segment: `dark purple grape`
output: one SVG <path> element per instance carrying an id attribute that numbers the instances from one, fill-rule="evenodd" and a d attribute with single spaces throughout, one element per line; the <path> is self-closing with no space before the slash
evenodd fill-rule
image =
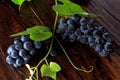
<path id="1" fill-rule="evenodd" d="M 36 41 L 35 40 L 34 45 L 36 49 L 40 49 L 42 46 L 41 42 L 40 41 Z"/>
<path id="2" fill-rule="evenodd" d="M 32 57 L 36 52 L 37 54 L 37 50 L 33 48 L 33 50 L 32 48 L 29 53 Z"/>
<path id="3" fill-rule="evenodd" d="M 102 57 L 105 57 L 110 53 L 108 52 L 107 51 L 103 49 L 100 53 L 99 51 L 99 55 Z"/>
<path id="4" fill-rule="evenodd" d="M 85 36 L 88 37 L 92 36 L 92 32 L 89 30 L 85 30 L 84 33 Z"/>
<path id="5" fill-rule="evenodd" d="M 91 36 L 92 37 L 88 37 L 88 42 L 91 43 L 95 43 L 95 38 Z"/>
<path id="6" fill-rule="evenodd" d="M 27 56 L 27 53 L 25 49 L 21 49 L 20 51 L 19 49 L 19 56 L 23 57 L 23 58 Z"/>
<path id="7" fill-rule="evenodd" d="M 6 62 L 9 64 L 14 64 L 15 61 L 14 60 L 11 56 L 7 56 L 6 58 Z"/>
<path id="8" fill-rule="evenodd" d="M 67 29 L 68 30 L 70 31 L 75 29 L 75 26 L 72 24 L 70 24 Z"/>
<path id="9" fill-rule="evenodd" d="M 76 36 L 82 36 L 83 34 L 80 30 L 79 28 L 75 30 L 74 33 Z"/>
<path id="10" fill-rule="evenodd" d="M 101 36 L 101 32 L 97 30 L 94 30 L 93 33 L 93 37 L 96 38 Z"/>
<path id="11" fill-rule="evenodd" d="M 95 22 L 93 20 L 89 20 L 88 24 L 87 25 L 87 29 L 90 30 L 94 30 L 95 29 L 93 23 Z"/>
<path id="12" fill-rule="evenodd" d="M 95 43 L 98 44 L 104 44 L 105 42 L 103 38 L 102 37 L 98 37 L 95 39 Z"/>
<path id="13" fill-rule="evenodd" d="M 108 40 L 110 38 L 110 34 L 106 32 L 106 33 L 103 34 L 103 38 L 106 40 Z"/>
<path id="14" fill-rule="evenodd" d="M 91 48 L 95 49 L 96 45 L 95 43 L 89 43 L 89 45 Z"/>
<path id="15" fill-rule="evenodd" d="M 101 44 L 97 44 L 95 48 L 95 51 L 98 52 L 102 51 L 103 48 Z"/>
<path id="16" fill-rule="evenodd" d="M 76 40 L 77 36 L 74 34 L 73 34 L 69 36 L 70 42 L 74 42 Z"/>
<path id="17" fill-rule="evenodd" d="M 60 18 L 59 23 L 60 24 L 64 24 L 65 23 L 65 19 L 64 18 Z"/>
<path id="18" fill-rule="evenodd" d="M 20 39 L 21 39 L 22 42 L 25 42 L 29 40 L 29 35 L 22 35 Z"/>
<path id="19" fill-rule="evenodd" d="M 17 58 L 19 57 L 18 52 L 16 50 L 12 50 L 10 55 L 11 57 L 16 59 Z"/>
<path id="20" fill-rule="evenodd" d="M 7 53 L 10 55 L 13 50 L 15 50 L 15 45 L 13 44 L 9 46 L 7 50 Z"/>
<path id="21" fill-rule="evenodd" d="M 56 55 L 56 51 L 54 50 L 52 50 L 50 54 L 51 57 L 55 57 Z"/>
<path id="22" fill-rule="evenodd" d="M 22 59 L 25 61 L 23 62 L 28 63 L 31 58 L 32 57 L 28 55 Z"/>
<path id="23" fill-rule="evenodd" d="M 23 46 L 25 50 L 29 50 L 28 51 L 32 49 L 33 47 L 31 42 L 27 41 L 25 42 L 24 42 Z"/>
<path id="24" fill-rule="evenodd" d="M 23 48 L 23 44 L 20 42 L 19 42 L 15 44 L 15 49 L 18 50 L 22 49 Z"/>
<path id="25" fill-rule="evenodd" d="M 83 32 L 84 33 L 87 29 L 86 25 L 81 25 L 80 28 L 81 32 Z"/>
<path id="26" fill-rule="evenodd" d="M 87 19 L 84 17 L 83 16 L 80 20 L 80 24 L 82 25 L 86 25 L 87 23 Z"/>
<path id="27" fill-rule="evenodd" d="M 24 62 L 21 58 L 17 58 L 16 60 L 16 64 L 17 66 L 21 66 L 25 63 Z"/>
<path id="28" fill-rule="evenodd" d="M 20 42 L 21 42 L 19 38 L 15 38 L 14 40 L 14 44 L 16 44 Z"/>
<path id="29" fill-rule="evenodd" d="M 72 19 L 68 19 L 67 22 L 68 25 L 70 25 L 74 23 Z"/>
<path id="30" fill-rule="evenodd" d="M 113 50 L 113 46 L 112 43 L 107 42 L 104 46 L 104 49 L 107 51 L 112 51 Z"/>
<path id="31" fill-rule="evenodd" d="M 79 21 L 80 17 L 79 15 L 75 14 L 71 16 L 71 19 L 75 22 L 77 23 Z"/>

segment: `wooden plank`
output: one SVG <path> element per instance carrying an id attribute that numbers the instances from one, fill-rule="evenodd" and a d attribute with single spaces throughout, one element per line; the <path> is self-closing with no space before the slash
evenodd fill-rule
<path id="1" fill-rule="evenodd" d="M 0 4 L 0 52 L 1 50 L 0 59 L 0 66 L 4 66 L 5 67 L 0 67 L 0 78 L 2 78 L 2 80 L 25 80 L 25 78 L 29 76 L 29 72 L 28 71 L 24 66 L 18 69 L 16 69 L 9 65 L 5 63 L 5 58 L 7 55 L 6 50 L 9 45 L 12 44 L 13 38 L 10 38 L 9 35 L 23 30 L 30 26 L 38 24 L 45 25 L 46 25 L 52 28 L 53 26 L 54 19 L 55 15 L 51 8 L 51 7 L 54 3 L 54 1 L 52 0 L 45 0 L 43 1 L 39 0 L 35 0 L 30 3 L 31 4 L 33 8 L 39 16 L 42 22 L 42 23 L 38 21 L 38 20 L 33 14 L 29 7 L 24 5 L 24 7 L 23 7 L 25 11 L 21 11 L 21 15 L 18 15 L 18 11 L 16 10 L 17 8 L 11 3 L 7 0 L 3 0 L 6 1 L 3 3 L 2 1 Z M 118 48 L 116 52 L 113 54 L 105 58 L 103 58 L 99 57 L 97 53 L 87 45 L 84 45 L 78 42 L 77 42 L 71 46 L 69 46 L 65 44 L 63 46 L 69 54 L 70 58 L 72 59 L 73 63 L 79 67 L 84 66 L 88 69 L 89 65 L 93 65 L 94 67 L 94 71 L 90 73 L 85 73 L 80 71 L 76 71 L 69 63 L 62 51 L 58 46 L 56 43 L 55 47 L 58 47 L 57 54 L 58 55 L 54 58 L 49 58 L 50 62 L 52 60 L 58 62 L 60 65 L 61 63 L 62 71 L 58 73 L 58 75 L 57 80 L 119 80 L 120 78 L 120 47 L 116 44 L 114 45 Z M 83 6 L 88 12 L 93 13 L 100 14 L 106 17 L 105 21 L 103 18 L 97 17 L 93 19 L 95 19 L 107 28 L 109 32 L 113 35 L 113 37 L 119 45 L 120 38 L 119 37 L 120 34 L 119 29 L 120 31 L 119 25 L 120 25 L 119 21 L 120 15 L 118 14 L 120 10 L 119 0 L 109 0 L 109 2 L 106 0 L 91 0 L 87 5 L 83 5 Z M 37 64 L 35 63 L 34 63 L 37 57 L 36 57 L 34 61 L 30 63 L 32 64 L 32 66 Z M 40 80 L 50 80 L 50 79 L 45 77 L 44 79 L 40 78 Z M 79 3 L 79 0 L 76 0 L 77 3 Z"/>

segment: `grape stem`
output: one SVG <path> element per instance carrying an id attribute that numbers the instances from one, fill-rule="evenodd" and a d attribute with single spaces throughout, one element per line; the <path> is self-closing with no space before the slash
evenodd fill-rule
<path id="1" fill-rule="evenodd" d="M 80 68 L 76 67 L 73 63 L 69 57 L 67 53 L 57 38 L 55 38 L 61 48 L 65 54 L 65 55 L 72 66 L 77 70 L 78 70 L 88 73 L 93 71 L 93 66 L 89 66 L 90 70 L 86 70 L 83 66 Z"/>

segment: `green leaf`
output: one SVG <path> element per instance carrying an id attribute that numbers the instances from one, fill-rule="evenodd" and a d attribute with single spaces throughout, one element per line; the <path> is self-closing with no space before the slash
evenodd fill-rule
<path id="1" fill-rule="evenodd" d="M 42 31 L 46 32 L 51 30 L 47 27 L 45 26 L 37 26 L 39 25 L 32 27 L 33 28 L 28 28 L 27 31 L 30 32 Z"/>
<path id="2" fill-rule="evenodd" d="M 54 62 L 50 62 L 50 69 L 53 71 L 57 71 L 55 72 L 61 71 L 61 70 L 60 66 L 56 63 Z"/>
<path id="3" fill-rule="evenodd" d="M 34 40 L 35 41 L 43 41 L 51 37 L 52 35 L 52 33 L 50 32 L 41 32 L 43 31 L 40 32 L 30 33 L 30 39 Z"/>
<path id="4" fill-rule="evenodd" d="M 18 5 L 22 5 L 25 0 L 11 0 L 12 2 Z"/>
<path id="5" fill-rule="evenodd" d="M 48 66 L 45 64 L 43 64 L 41 68 L 41 71 L 42 77 L 45 76 L 50 77 L 55 80 L 56 80 L 56 72 L 55 71 L 51 71 L 49 66 Z"/>
<path id="6" fill-rule="evenodd" d="M 50 65 L 43 64 L 40 70 L 42 75 L 42 77 L 47 76 L 47 77 L 51 77 L 52 79 L 56 80 L 56 76 L 57 72 L 58 72 L 62 69 L 60 67 L 57 63 L 53 62 L 50 62 Z"/>
<path id="7" fill-rule="evenodd" d="M 12 36 L 26 35 L 30 34 L 30 38 L 35 41 L 43 41 L 51 37 L 52 36 L 52 32 L 50 32 L 50 29 L 48 27 L 44 26 L 35 26 L 31 28 L 29 28 L 25 31 L 21 32 L 11 35 Z"/>
<path id="8" fill-rule="evenodd" d="M 61 15 L 69 15 L 76 14 L 85 15 L 83 16 L 90 15 L 82 9 L 80 5 L 79 7 L 79 5 L 72 2 L 68 0 L 57 0 L 60 1 L 62 3 L 64 4 L 62 4 L 54 5 L 53 8 L 54 11 L 59 13 Z"/>

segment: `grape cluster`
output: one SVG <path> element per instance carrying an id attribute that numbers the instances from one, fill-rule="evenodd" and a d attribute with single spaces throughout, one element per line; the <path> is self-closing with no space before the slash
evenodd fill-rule
<path id="1" fill-rule="evenodd" d="M 14 40 L 14 44 L 10 45 L 7 50 L 8 56 L 6 57 L 6 61 L 8 64 L 12 64 L 15 68 L 16 66 L 16 68 L 25 64 L 28 63 L 32 56 L 37 53 L 37 52 L 41 50 L 42 46 L 42 43 L 38 41 L 32 41 L 29 37 L 29 35 L 23 35 L 19 38 L 15 38 Z"/>
<path id="2" fill-rule="evenodd" d="M 113 41 L 114 43 L 114 41 L 111 36 L 105 28 L 98 23 L 93 20 L 83 17 L 78 16 L 80 15 L 74 14 L 76 15 L 72 15 L 70 18 L 66 18 L 68 19 L 61 18 L 59 22 L 58 29 L 56 30 L 56 34 L 57 34 L 61 37 L 63 41 L 72 42 L 70 43 L 77 41 L 78 41 L 84 44 L 87 44 L 97 52 L 98 52 L 100 56 L 104 57 L 106 56 L 114 51 Z"/>

